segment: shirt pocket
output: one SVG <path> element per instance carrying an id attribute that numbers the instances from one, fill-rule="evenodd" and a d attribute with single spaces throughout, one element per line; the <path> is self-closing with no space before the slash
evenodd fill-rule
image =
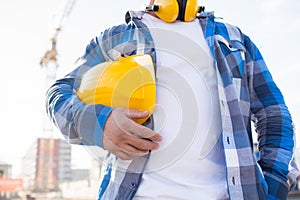
<path id="1" fill-rule="evenodd" d="M 234 78 L 238 78 L 240 79 L 244 77 L 245 61 L 245 48 L 242 42 L 238 40 L 227 40 L 223 37 L 219 35 L 216 35 L 217 39 L 224 56 L 225 56 L 227 62 L 230 69 L 231 77 Z"/>

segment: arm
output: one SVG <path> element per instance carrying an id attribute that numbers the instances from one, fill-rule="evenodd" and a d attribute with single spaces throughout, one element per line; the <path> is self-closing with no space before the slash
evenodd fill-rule
<path id="1" fill-rule="evenodd" d="M 161 137 L 150 129 L 136 123 L 131 120 L 133 118 L 143 118 L 147 116 L 148 112 L 143 112 L 119 108 L 111 109 L 113 108 L 99 104 L 93 105 L 87 105 L 80 101 L 76 94 L 81 82 L 83 75 L 92 67 L 102 62 L 109 60 L 113 60 L 123 55 L 130 55 L 135 53 L 137 46 L 133 36 L 135 35 L 131 26 L 121 25 L 107 30 L 99 37 L 94 40 L 88 45 L 85 55 L 77 62 L 79 67 L 63 78 L 58 80 L 52 85 L 48 91 L 46 99 L 47 112 L 50 118 L 59 129 L 69 143 L 87 145 L 96 145 L 104 148 L 110 152 L 123 159 L 131 159 L 135 157 L 147 154 L 149 150 L 158 148 L 158 144 L 141 138 L 147 138 L 154 141 L 160 141 Z"/>
<path id="2" fill-rule="evenodd" d="M 268 185 L 268 195 L 267 199 L 286 199 L 289 191 L 289 186 L 287 183 L 287 176 L 289 172 L 288 168 L 293 155 L 294 142 L 293 137 L 294 135 L 291 117 L 282 95 L 280 91 L 274 82 L 257 47 L 253 44 L 249 38 L 245 36 L 245 43 L 247 50 L 246 56 L 251 102 L 251 108 L 252 116 L 258 136 L 259 149 L 260 153 L 260 159 L 258 162 L 264 172 L 264 176 Z"/>
<path id="3" fill-rule="evenodd" d="M 130 26 L 123 24 L 121 25 L 112 27 L 106 30 L 89 43 L 83 56 L 76 62 L 77 68 L 63 78 L 56 81 L 48 90 L 46 98 L 46 107 L 48 115 L 53 122 L 59 129 L 67 141 L 72 144 L 95 145 L 102 147 L 102 135 L 106 121 L 112 109 L 112 108 L 102 105 L 87 105 L 80 101 L 76 94 L 81 82 L 82 77 L 86 71 L 98 64 L 109 60 L 113 60 L 122 55 L 120 54 L 130 55 L 134 50 L 134 45 L 129 45 L 133 40 Z M 124 49 L 125 45 L 126 46 L 131 48 Z"/>

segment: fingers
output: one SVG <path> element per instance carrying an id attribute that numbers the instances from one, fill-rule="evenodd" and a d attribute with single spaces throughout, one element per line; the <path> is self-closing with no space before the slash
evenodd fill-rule
<path id="1" fill-rule="evenodd" d="M 115 148 L 115 150 L 110 153 L 112 153 L 119 158 L 123 160 L 131 160 L 135 158 L 136 157 L 143 156 L 149 153 L 149 151 L 141 152 L 133 152 L 134 150 L 135 149 L 131 147 L 133 149 L 127 149 L 130 148 L 130 146 L 128 146 L 125 148 L 129 151 L 127 151 L 123 149 L 121 150 L 122 149 L 116 150 Z"/>
<path id="2" fill-rule="evenodd" d="M 148 116 L 149 112 L 147 111 L 140 111 L 136 110 L 124 109 L 120 108 L 117 112 L 113 113 L 113 116 L 114 120 L 119 128 L 120 129 L 125 133 L 131 134 L 138 137 L 145 138 L 155 141 L 160 142 L 163 138 L 158 134 L 152 130 L 142 125 L 138 124 L 132 120 L 130 119 L 137 118 L 143 118 L 147 116 Z M 122 116 L 123 113 L 127 118 L 123 117 Z"/>
<path id="3" fill-rule="evenodd" d="M 149 115 L 149 111 L 145 110 L 147 111 L 141 111 L 129 109 L 128 110 L 126 114 L 126 116 L 132 119 L 138 119 L 147 117 Z"/>
<path id="4" fill-rule="evenodd" d="M 142 125 L 138 124 L 131 120 L 129 120 L 127 125 L 128 127 L 127 131 L 128 131 L 135 136 L 142 138 L 146 138 L 151 140 L 153 141 L 160 142 L 162 139 L 162 137 L 158 134 L 152 130 Z"/>
<path id="5" fill-rule="evenodd" d="M 159 146 L 158 142 L 162 140 L 161 136 L 152 130 L 133 121 L 132 118 L 143 118 L 149 115 L 149 111 L 143 111 L 131 110 L 120 108 L 118 108 L 113 110 L 111 114 L 107 119 L 104 129 L 103 134 L 103 147 L 110 152 L 120 158 L 126 160 L 132 159 L 138 156 L 142 156 L 147 154 L 151 150 L 156 150 Z"/>
<path id="6" fill-rule="evenodd" d="M 150 150 L 155 150 L 159 148 L 159 144 L 155 142 L 148 140 L 140 138 L 139 138 L 132 136 L 128 136 L 127 141 L 126 139 L 126 144 L 132 147 L 125 150 L 127 152 L 134 152 L 139 153 L 139 151 L 142 152 L 146 151 L 147 153 Z M 132 150 L 134 151 L 129 151 Z M 132 149 L 133 148 L 135 149 Z"/>
<path id="7" fill-rule="evenodd" d="M 158 149 L 159 145 L 157 143 L 147 140 L 128 135 L 124 135 L 126 136 L 121 140 L 115 142 L 111 140 L 106 137 L 102 138 L 105 143 L 105 149 L 109 151 L 121 159 L 126 160 L 130 160 L 136 157 L 143 156 L 149 153 L 150 150 Z"/>

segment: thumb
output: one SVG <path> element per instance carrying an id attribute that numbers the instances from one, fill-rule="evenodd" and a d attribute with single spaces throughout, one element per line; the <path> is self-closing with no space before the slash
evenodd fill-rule
<path id="1" fill-rule="evenodd" d="M 129 109 L 126 115 L 128 117 L 132 119 L 136 119 L 143 118 L 147 117 L 149 115 L 149 111 L 146 110 L 144 111 L 135 110 Z"/>

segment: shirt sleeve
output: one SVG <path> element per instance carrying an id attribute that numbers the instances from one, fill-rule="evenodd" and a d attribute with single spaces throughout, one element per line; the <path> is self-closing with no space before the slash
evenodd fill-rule
<path id="1" fill-rule="evenodd" d="M 49 116 L 52 121 L 58 128 L 68 142 L 73 144 L 96 145 L 102 147 L 102 134 L 106 120 L 112 110 L 112 108 L 102 105 L 88 105 L 80 101 L 76 94 L 77 91 L 80 85 L 81 79 L 84 73 L 92 67 L 106 60 L 98 44 L 97 40 L 92 40 L 86 49 L 85 55 L 77 61 L 76 65 L 78 65 L 76 69 L 62 78 L 57 80 L 49 89 L 46 96 L 46 109 Z"/>
<path id="2" fill-rule="evenodd" d="M 106 121 L 113 108 L 99 104 L 93 105 L 88 105 L 80 101 L 76 94 L 81 82 L 82 77 L 86 71 L 87 71 L 97 64 L 110 60 L 114 60 L 123 55 L 128 55 L 134 53 L 135 47 L 133 37 L 133 32 L 131 27 L 124 24 L 123 25 L 115 26 L 104 31 L 100 36 L 93 39 L 87 47 L 84 56 L 77 61 L 76 64 L 75 70 L 55 82 L 49 89 L 46 96 L 46 108 L 48 115 L 53 123 L 55 124 L 69 143 L 87 145 L 96 145 L 102 147 L 102 135 Z"/>
<path id="3" fill-rule="evenodd" d="M 276 85 L 258 49 L 249 38 L 245 35 L 245 43 L 247 51 L 246 55 L 251 103 L 252 120 L 253 120 L 258 136 L 260 159 L 258 162 L 262 169 L 268 186 L 268 195 L 267 199 L 286 199 L 289 191 L 288 179 L 289 165 L 293 157 L 294 139 L 294 134 L 291 116 L 286 105 L 282 94 Z"/>

